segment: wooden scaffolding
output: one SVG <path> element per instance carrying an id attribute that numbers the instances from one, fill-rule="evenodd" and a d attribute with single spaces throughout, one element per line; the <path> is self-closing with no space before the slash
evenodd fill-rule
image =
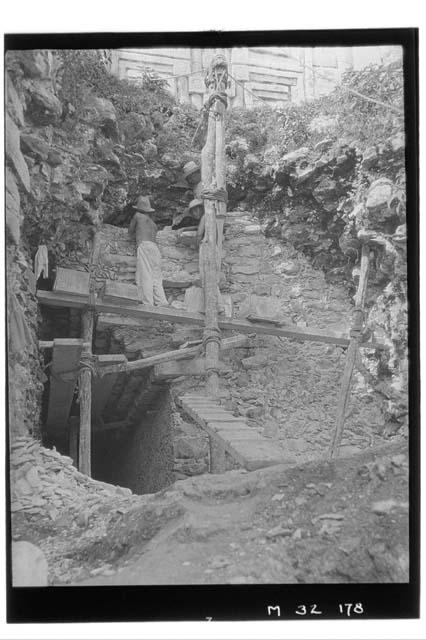
<path id="1" fill-rule="evenodd" d="M 41 348 L 52 348 L 51 377 L 47 422 L 47 428 L 53 430 L 57 424 L 67 424 L 75 388 L 78 383 L 79 420 L 72 419 L 69 423 L 70 452 L 81 472 L 91 476 L 91 446 L 92 416 L 101 414 L 116 379 L 121 374 L 150 369 L 150 381 L 166 381 L 183 375 L 204 374 L 206 379 L 206 398 L 187 396 L 182 404 L 209 431 L 213 464 L 211 470 L 220 471 L 224 470 L 224 452 L 227 446 L 237 456 L 248 449 L 243 422 L 225 414 L 215 402 L 218 396 L 221 365 L 218 357 L 221 351 L 247 345 L 250 334 L 267 334 L 296 340 L 328 343 L 348 347 L 347 356 L 330 457 L 337 455 L 342 435 L 356 353 L 360 347 L 380 349 L 385 347 L 372 340 L 363 342 L 363 309 L 367 279 L 369 256 L 368 245 L 363 248 L 360 279 L 356 302 L 354 325 L 350 336 L 311 328 L 305 328 L 260 318 L 248 319 L 220 317 L 218 313 L 219 279 L 227 196 L 225 180 L 226 173 L 224 144 L 228 78 L 227 61 L 222 55 L 216 55 L 204 79 L 209 95 L 205 108 L 208 123 L 206 141 L 201 154 L 201 170 L 205 216 L 205 231 L 201 249 L 204 260 L 200 265 L 205 314 L 138 304 L 116 291 L 108 296 L 95 293 L 93 271 L 98 261 L 99 245 L 95 240 L 88 273 L 59 268 L 53 291 L 38 290 L 38 303 L 50 307 L 65 307 L 81 310 L 82 334 L 80 339 L 60 339 L 40 343 Z M 124 355 L 94 355 L 92 351 L 95 315 L 99 313 L 115 314 L 117 325 L 120 317 L 134 318 L 142 324 L 147 319 L 204 327 L 202 344 L 166 352 L 129 362 Z M 259 451 L 264 451 L 264 460 L 276 462 L 276 456 L 265 444 L 256 442 L 256 455 L 246 458 L 259 460 Z M 238 334 L 221 340 L 221 330 L 235 330 Z M 210 412 L 217 418 L 211 423 L 202 418 Z"/>

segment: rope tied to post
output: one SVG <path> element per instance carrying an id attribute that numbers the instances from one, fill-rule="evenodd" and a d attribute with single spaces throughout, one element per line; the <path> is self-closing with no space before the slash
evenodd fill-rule
<path id="1" fill-rule="evenodd" d="M 220 342 L 220 337 L 221 333 L 220 329 L 209 327 L 204 330 L 203 337 L 203 346 L 205 346 L 210 342 L 216 342 L 218 345 Z"/>
<path id="2" fill-rule="evenodd" d="M 221 91 L 214 91 L 208 98 L 204 106 L 205 106 L 206 110 L 208 110 L 212 107 L 213 103 L 217 100 L 223 103 L 226 108 L 228 104 L 228 98 L 226 93 Z"/>
<path id="3" fill-rule="evenodd" d="M 201 195 L 202 199 L 207 200 L 213 200 L 222 202 L 227 203 L 228 201 L 228 191 L 224 188 L 203 188 Z"/>
<path id="4" fill-rule="evenodd" d="M 350 331 L 350 337 L 356 338 L 360 338 L 363 330 L 364 329 L 365 313 L 364 309 L 360 306 L 355 306 L 352 312 L 352 325 Z"/>

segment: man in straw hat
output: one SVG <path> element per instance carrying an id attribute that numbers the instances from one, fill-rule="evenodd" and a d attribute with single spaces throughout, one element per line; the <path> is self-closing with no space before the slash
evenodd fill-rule
<path id="1" fill-rule="evenodd" d="M 202 199 L 193 199 L 189 204 L 187 209 L 183 212 L 174 217 L 172 224 L 172 229 L 176 229 L 198 225 L 199 222 L 204 213 L 204 207 Z"/>
<path id="2" fill-rule="evenodd" d="M 155 211 L 150 204 L 149 198 L 145 196 L 139 196 L 136 205 L 132 207 L 136 210 L 129 226 L 129 236 L 135 237 L 137 249 L 136 276 L 136 282 L 138 289 L 140 301 L 144 304 L 162 306 L 168 306 L 168 302 L 162 284 L 161 256 L 157 243 L 156 245 L 157 226 L 147 214 L 151 213 Z"/>
<path id="3" fill-rule="evenodd" d="M 200 199 L 202 190 L 201 173 L 201 168 L 197 163 L 193 161 L 189 161 L 184 165 L 183 170 L 183 174 L 184 178 L 193 191 L 194 199 Z"/>

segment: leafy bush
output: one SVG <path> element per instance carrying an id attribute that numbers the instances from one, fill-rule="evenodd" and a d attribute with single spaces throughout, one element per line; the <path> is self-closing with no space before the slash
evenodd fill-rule
<path id="1" fill-rule="evenodd" d="M 368 146 L 381 143 L 386 139 L 403 128 L 403 72 L 401 63 L 396 62 L 386 66 L 372 65 L 358 71 L 349 71 L 344 74 L 341 82 L 331 94 L 299 104 L 290 104 L 275 108 L 262 105 L 250 111 L 236 109 L 231 112 L 228 120 L 226 140 L 229 146 L 237 138 L 244 138 L 247 142 L 249 153 L 255 153 L 274 146 L 281 155 L 303 146 L 312 146 L 324 136 L 324 132 L 319 129 L 314 131 L 310 126 L 314 119 L 326 119 L 333 120 L 333 136 L 343 142 L 356 143 L 361 151 Z M 399 114 L 390 108 L 370 101 L 366 97 L 386 104 L 401 112 Z M 354 90 L 363 96 L 355 95 Z"/>
<path id="2" fill-rule="evenodd" d="M 174 106 L 174 98 L 166 88 L 167 84 L 153 73 L 147 71 L 142 74 L 139 82 L 133 82 L 126 79 L 120 79 L 109 73 L 105 66 L 100 53 L 96 50 L 58 50 L 57 54 L 61 61 L 59 98 L 70 103 L 78 110 L 87 91 L 93 91 L 97 96 L 111 100 L 119 117 L 131 112 L 149 114 L 157 110 L 165 112 Z"/>

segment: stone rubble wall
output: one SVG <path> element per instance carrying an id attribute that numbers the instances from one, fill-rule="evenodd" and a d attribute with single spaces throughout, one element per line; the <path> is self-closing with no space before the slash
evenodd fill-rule
<path id="1" fill-rule="evenodd" d="M 78 320 L 68 310 L 37 310 L 32 262 L 39 244 L 46 244 L 49 252 L 50 280 L 40 284 L 45 288 L 51 287 L 56 265 L 84 271 L 88 271 L 94 236 L 104 219 L 131 216 L 129 202 L 139 193 L 153 190 L 160 195 L 156 203 L 159 218 L 172 219 L 174 209 L 181 214 L 192 197 L 189 187 L 165 190 L 179 179 L 183 164 L 193 156 L 177 159 L 168 147 L 168 136 L 174 125 L 173 116 L 169 123 L 158 110 L 144 116 L 132 112 L 119 119 L 111 101 L 87 91 L 81 104 L 71 104 L 61 97 L 62 71 L 59 56 L 47 50 L 8 51 L 5 59 L 6 93 L 6 222 L 9 344 L 8 348 L 10 425 L 12 430 L 38 432 L 43 385 L 46 380 L 41 357 L 37 345 L 37 330 L 44 340 L 78 334 Z M 158 148 L 154 142 L 161 134 L 165 140 Z"/>
<path id="2" fill-rule="evenodd" d="M 346 351 L 334 345 L 293 341 L 272 336 L 252 336 L 250 347 L 236 349 L 221 355 L 229 370 L 221 377 L 221 398 L 225 408 L 247 418 L 252 428 L 276 441 L 293 460 L 298 461 L 318 457 L 320 452 L 325 453 L 330 442 Z M 226 277 L 220 289 L 231 296 L 234 317 L 244 317 L 251 313 L 269 316 L 274 315 L 300 327 L 313 327 L 348 334 L 351 316 L 351 301 L 345 285 L 328 282 L 323 271 L 313 268 L 308 258 L 286 241 L 265 236 L 258 218 L 248 211 L 230 211 L 225 224 L 222 270 Z M 358 372 L 354 373 L 355 384 L 342 449 L 347 454 L 381 441 L 386 425 L 380 397 L 371 390 L 370 382 Z M 184 325 L 168 325 L 168 331 L 159 330 L 159 323 L 144 322 L 144 327 L 124 325 L 111 327 L 105 331 L 104 340 L 124 351 L 129 359 L 173 348 L 187 339 L 202 338 L 202 329 Z M 175 413 L 173 436 L 176 477 L 204 473 L 208 468 L 208 448 L 205 434 L 185 416 Z M 166 226 L 158 235 L 165 277 L 172 272 L 186 273 L 195 278 L 194 265 L 198 264 L 196 247 L 180 243 L 179 233 Z M 134 247 L 125 234 L 127 230 L 104 226 L 110 252 L 114 248 L 116 255 L 125 256 L 134 253 Z M 204 378 L 194 376 L 171 384 L 172 396 L 196 389 L 200 394 L 204 388 Z M 134 276 L 129 263 L 124 272 L 114 266 L 114 274 L 117 279 L 131 283 Z M 184 290 L 175 291 L 173 305 L 183 306 Z M 365 358 L 374 363 L 377 355 L 369 349 Z"/>
<path id="3" fill-rule="evenodd" d="M 337 122 L 331 118 L 324 118 L 327 122 L 314 118 L 308 125 L 311 140 L 308 145 L 282 154 L 274 142 L 254 153 L 249 151 L 249 142 L 242 136 L 229 144 L 228 176 L 230 203 L 236 208 L 251 210 L 257 213 L 267 236 L 281 239 L 308 257 L 314 267 L 322 269 L 328 282 L 344 285 L 352 297 L 358 283 L 362 238 L 368 238 L 375 257 L 371 258 L 366 305 L 368 328 L 374 329 L 376 338 L 390 346 L 388 354 L 382 353 L 375 363 L 364 358 L 363 363 L 375 380 L 374 389 L 382 396 L 391 430 L 406 429 L 408 418 L 407 254 L 406 219 L 405 137 L 402 123 L 394 127 L 394 133 L 379 143 L 361 148 L 356 142 L 339 138 L 336 132 Z"/>

